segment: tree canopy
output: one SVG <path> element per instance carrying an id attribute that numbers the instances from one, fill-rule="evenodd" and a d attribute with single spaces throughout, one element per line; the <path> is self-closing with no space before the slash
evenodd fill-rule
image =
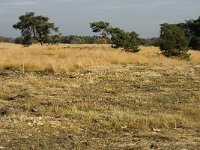
<path id="1" fill-rule="evenodd" d="M 109 34 L 110 23 L 101 21 L 97 22 L 90 23 L 90 28 L 91 28 L 93 32 L 98 33 L 96 32 L 101 32 L 101 34 L 104 38 L 105 37 Z"/>
<path id="2" fill-rule="evenodd" d="M 137 32 L 125 32 L 125 31 L 121 29 L 116 27 L 117 28 L 112 27 L 108 22 L 98 21 L 100 22 L 94 22 L 90 24 L 91 29 L 92 29 L 94 33 L 100 32 L 103 38 L 104 37 L 111 36 L 112 47 L 115 48 L 122 48 L 126 51 L 133 52 L 138 52 L 139 50 L 138 45 L 139 41 L 138 34 L 135 33 Z"/>
<path id="3" fill-rule="evenodd" d="M 186 36 L 186 32 L 184 28 L 175 24 L 171 24 L 163 23 L 165 24 L 161 24 L 160 42 L 160 48 L 163 54 L 168 57 L 173 56 L 183 58 L 187 58 L 190 56 L 187 54 L 189 42 L 189 38 Z"/>
<path id="4" fill-rule="evenodd" d="M 185 25 L 187 29 L 188 33 L 191 38 L 190 45 L 193 49 L 197 49 L 200 50 L 200 17 L 197 18 L 199 19 L 186 21 Z"/>
<path id="5" fill-rule="evenodd" d="M 17 29 L 21 30 L 22 42 L 22 44 L 28 46 L 35 42 L 39 42 L 42 46 L 44 42 L 45 43 L 51 43 L 51 37 L 50 39 L 51 33 L 52 32 L 58 32 L 58 27 L 55 27 L 54 23 L 49 22 L 49 18 L 48 17 L 40 16 L 35 16 L 35 13 L 33 12 L 27 12 L 26 14 L 19 17 L 19 22 L 13 25 L 14 28 Z"/>

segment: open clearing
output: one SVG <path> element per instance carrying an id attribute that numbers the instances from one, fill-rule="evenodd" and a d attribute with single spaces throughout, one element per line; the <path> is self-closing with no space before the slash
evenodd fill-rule
<path id="1" fill-rule="evenodd" d="M 165 58 L 159 54 L 158 48 L 152 47 L 142 47 L 142 51 L 138 54 L 132 54 L 110 49 L 109 46 L 85 45 L 70 45 L 46 46 L 42 48 L 39 46 L 35 46 L 28 48 L 21 48 L 20 46 L 7 44 L 0 44 L 0 126 L 0 149 L 112 149 L 189 149 L 200 149 L 200 52 L 190 51 L 192 55 L 192 60 L 188 62 Z"/>

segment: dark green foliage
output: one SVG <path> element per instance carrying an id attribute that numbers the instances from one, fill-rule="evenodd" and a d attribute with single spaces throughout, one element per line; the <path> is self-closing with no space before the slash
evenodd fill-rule
<path id="1" fill-rule="evenodd" d="M 108 37 L 96 36 L 83 36 L 71 35 L 69 36 L 65 36 L 61 37 L 61 43 L 66 43 L 71 44 L 75 43 L 73 42 L 75 38 L 76 40 L 78 37 L 80 42 L 77 43 L 82 44 L 111 44 L 111 42 L 109 38 Z"/>
<path id="2" fill-rule="evenodd" d="M 26 34 L 22 35 L 23 39 L 22 38 L 22 43 L 24 46 L 28 46 L 32 44 L 33 44 L 33 39 L 31 35 L 31 34 L 26 33 L 28 34 L 24 35 Z"/>
<path id="3" fill-rule="evenodd" d="M 188 34 L 189 34 L 191 38 L 190 45 L 193 49 L 200 50 L 200 17 L 197 18 L 199 19 L 186 21 L 185 25 L 187 28 Z"/>
<path id="4" fill-rule="evenodd" d="M 139 39 L 139 45 L 145 46 L 149 46 L 149 44 L 147 40 L 148 39 L 140 38 Z"/>
<path id="5" fill-rule="evenodd" d="M 22 37 L 19 37 L 15 38 L 15 43 L 18 44 L 22 44 L 23 37 L 22 39 Z"/>
<path id="6" fill-rule="evenodd" d="M 96 22 L 90 23 L 90 28 L 94 31 L 92 32 L 98 33 L 96 32 L 101 32 L 101 34 L 104 38 L 105 37 L 109 34 L 108 29 L 109 31 L 110 24 L 108 22 L 98 21 L 100 22 Z"/>
<path id="7" fill-rule="evenodd" d="M 56 44 L 61 43 L 62 39 L 62 38 L 61 34 L 57 35 L 53 35 L 51 36 L 51 40 L 50 40 L 52 44 Z"/>
<path id="8" fill-rule="evenodd" d="M 145 39 L 143 38 L 139 38 L 139 45 L 148 46 L 157 46 L 155 47 L 159 46 L 160 38 L 149 38 Z"/>
<path id="9" fill-rule="evenodd" d="M 160 42 L 160 48 L 162 52 L 162 54 L 168 57 L 173 56 L 178 57 L 184 59 L 188 59 L 190 55 L 188 54 L 187 54 L 189 42 L 189 40 L 186 36 L 186 33 L 185 29 L 177 25 L 173 24 L 168 24 L 164 23 L 166 24 L 161 24 Z"/>
<path id="10" fill-rule="evenodd" d="M 114 48 L 118 48 L 122 47 L 125 43 L 125 41 L 127 37 L 125 36 L 127 36 L 125 32 L 119 28 L 111 28 L 109 32 L 110 32 L 111 36 L 111 40 L 113 45 L 111 46 Z"/>
<path id="11" fill-rule="evenodd" d="M 189 33 L 194 36 L 196 37 L 200 37 L 200 17 L 196 20 L 190 20 L 186 22 L 186 24 L 188 28 Z"/>
<path id="12" fill-rule="evenodd" d="M 129 51 L 134 52 L 139 52 L 140 50 L 138 47 L 139 43 L 139 39 L 138 36 L 139 36 L 136 32 L 132 31 L 134 32 L 129 32 L 131 33 L 127 32 L 126 33 L 128 36 L 126 41 L 130 41 L 124 46 L 126 47 L 123 47 Z"/>
<path id="13" fill-rule="evenodd" d="M 138 35 L 134 32 L 128 33 L 130 32 L 125 32 L 125 31 L 119 28 L 113 28 L 109 23 L 101 21 L 98 22 L 95 22 L 90 24 L 90 26 L 95 33 L 97 32 L 101 32 L 102 37 L 106 37 L 106 39 L 108 35 L 109 36 L 111 37 L 112 47 L 115 48 L 122 48 L 126 51 L 133 52 L 138 52 L 139 50 L 138 46 L 139 42 L 139 40 Z"/>
<path id="14" fill-rule="evenodd" d="M 29 12 L 24 15 L 20 16 L 19 19 L 20 21 L 16 24 L 12 26 L 16 29 L 17 29 L 21 30 L 22 42 L 23 45 L 28 46 L 32 44 L 35 41 L 39 42 L 42 46 L 43 44 L 44 43 L 50 43 L 51 37 L 51 35 L 50 37 L 52 31 L 54 32 L 58 32 L 58 28 L 54 26 L 54 23 L 50 23 L 48 17 L 40 16 L 35 16 L 35 13 L 31 12 Z"/>
<path id="15" fill-rule="evenodd" d="M 195 50 L 200 50 L 200 37 L 192 37 L 190 42 L 189 47 L 190 47 Z"/>
<path id="16" fill-rule="evenodd" d="M 110 30 L 111 36 L 111 40 L 113 45 L 111 46 L 114 48 L 122 48 L 126 51 L 133 52 L 137 52 L 139 51 L 138 44 L 138 35 L 134 32 L 128 33 L 130 32 L 126 32 L 118 28 L 112 28 L 114 29 Z"/>

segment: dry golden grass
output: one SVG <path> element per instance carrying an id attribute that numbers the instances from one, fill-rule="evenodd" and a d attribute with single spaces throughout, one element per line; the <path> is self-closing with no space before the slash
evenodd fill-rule
<path id="1" fill-rule="evenodd" d="M 141 47 L 141 51 L 136 54 L 131 53 L 127 53 L 119 49 L 118 50 L 110 48 L 110 45 L 69 45 L 65 44 L 44 46 L 35 45 L 28 47 L 23 47 L 19 45 L 14 44 L 0 43 L 0 57 L 1 55 L 0 64 L 0 69 L 5 70 L 23 70 L 23 65 L 26 72 L 32 71 L 62 72 L 74 71 L 75 69 L 80 68 L 91 66 L 109 66 L 115 64 L 145 64 L 152 65 L 156 64 L 171 65 L 200 64 L 200 52 L 196 51 L 190 51 L 192 60 L 188 62 L 169 58 L 166 58 L 160 54 L 159 48 L 153 47 Z"/>
<path id="2" fill-rule="evenodd" d="M 111 49 L 109 45 L 66 45 L 44 46 L 34 45 L 25 49 L 19 45 L 2 43 L 0 46 L 0 70 L 21 70 L 19 71 L 0 71 L 0 149 L 108 149 L 112 150 L 131 149 L 200 149 L 200 127 L 200 52 L 196 51 L 190 51 L 191 55 L 191 61 L 183 61 L 174 59 L 166 58 L 159 54 L 159 49 L 155 47 L 141 47 L 142 51 L 136 54 L 130 53 L 126 53 L 120 50 Z M 50 72 L 54 72 L 57 74 L 32 72 L 33 71 Z M 27 73 L 22 74 L 23 64 Z M 58 72 L 66 72 L 64 75 Z"/>
<path id="3" fill-rule="evenodd" d="M 107 149 L 111 150 L 132 149 L 152 149 L 153 145 L 159 149 L 200 149 L 200 137 L 199 139 L 200 125 L 200 65 L 165 66 L 155 65 L 132 65 L 115 65 L 111 66 L 82 68 L 65 74 L 42 74 L 33 72 L 29 73 L 14 72 L 10 71 L 0 73 L 0 148 L 5 149 L 81 149 Z"/>

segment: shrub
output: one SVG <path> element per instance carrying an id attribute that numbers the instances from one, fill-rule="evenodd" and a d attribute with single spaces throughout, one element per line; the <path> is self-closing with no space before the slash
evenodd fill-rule
<path id="1" fill-rule="evenodd" d="M 200 50 L 200 15 L 196 20 L 192 20 L 186 21 L 185 25 L 187 29 L 188 33 L 189 34 L 191 38 L 190 45 L 193 49 L 198 50 Z"/>
<path id="2" fill-rule="evenodd" d="M 114 28 L 110 31 L 111 35 L 111 40 L 113 45 L 111 46 L 114 48 L 120 48 L 120 47 L 124 49 L 125 51 L 132 52 L 137 52 L 139 51 L 138 44 L 138 35 L 134 32 L 128 33 L 130 32 L 126 32 L 118 28 Z"/>
<path id="3" fill-rule="evenodd" d="M 185 29 L 177 25 L 173 24 L 166 24 L 166 23 L 161 25 L 160 43 L 160 48 L 162 52 L 162 54 L 168 57 L 175 56 L 173 57 L 178 57 L 182 59 L 188 59 L 190 55 L 188 53 L 187 55 L 189 42 L 190 41 L 186 36 L 186 34 Z"/>

